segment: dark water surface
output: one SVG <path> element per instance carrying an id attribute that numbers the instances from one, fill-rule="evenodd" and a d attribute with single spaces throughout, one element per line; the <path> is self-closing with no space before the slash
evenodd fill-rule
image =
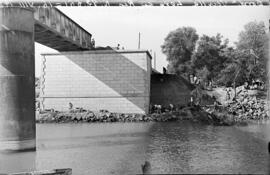
<path id="1" fill-rule="evenodd" d="M 30 152 L 6 154 L 0 154 L 0 173 L 17 172 L 35 170 L 45 170 L 59 168 L 72 168 L 74 175 L 93 174 L 132 174 L 141 173 L 141 164 L 146 160 L 150 161 L 152 168 L 152 173 L 257 173 L 269 174 L 269 155 L 267 149 L 267 142 L 270 141 L 270 124 L 256 124 L 243 127 L 226 127 L 204 126 L 187 122 L 181 123 L 116 123 L 94 124 L 37 124 L 37 152 Z"/>

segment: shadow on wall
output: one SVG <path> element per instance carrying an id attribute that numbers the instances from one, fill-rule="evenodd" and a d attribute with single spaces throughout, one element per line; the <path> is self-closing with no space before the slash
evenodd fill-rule
<path id="1" fill-rule="evenodd" d="M 149 105 L 146 99 L 149 98 L 150 82 L 147 71 L 148 67 L 146 56 L 144 56 L 145 66 L 146 70 L 139 65 L 132 61 L 127 57 L 123 54 L 129 54 L 130 52 L 126 51 L 122 52 L 118 52 L 114 50 L 106 50 L 100 49 L 104 51 L 97 51 L 72 53 L 64 52 L 62 54 L 71 61 L 106 85 L 114 91 L 119 94 L 118 97 L 107 94 L 103 94 L 102 92 L 100 98 L 124 98 L 139 108 L 143 111 L 148 111 Z M 138 52 L 141 54 L 143 52 Z M 148 87 L 146 86 L 148 82 Z M 134 58 L 134 56 L 131 57 Z"/>
<path id="2" fill-rule="evenodd" d="M 191 92 L 194 88 L 195 87 L 188 82 L 188 81 L 181 77 L 174 74 L 152 74 L 151 77 L 151 89 L 150 102 L 152 105 L 156 104 L 161 105 L 165 107 L 170 105 L 171 104 L 178 106 L 182 106 L 187 105 L 190 100 L 190 94 Z"/>

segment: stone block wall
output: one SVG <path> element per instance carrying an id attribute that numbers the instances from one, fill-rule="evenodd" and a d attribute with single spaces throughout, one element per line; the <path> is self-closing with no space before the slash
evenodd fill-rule
<path id="1" fill-rule="evenodd" d="M 99 51 L 66 52 L 59 54 L 43 54 L 40 94 L 41 109 L 53 109 L 63 111 L 68 110 L 69 103 L 72 103 L 74 107 L 82 107 L 85 109 L 96 111 L 101 109 L 105 109 L 111 112 L 132 113 L 148 113 L 149 109 L 150 97 L 151 62 L 151 56 L 147 51 L 137 50 L 133 51 L 123 50 L 119 51 L 111 50 L 103 50 Z"/>

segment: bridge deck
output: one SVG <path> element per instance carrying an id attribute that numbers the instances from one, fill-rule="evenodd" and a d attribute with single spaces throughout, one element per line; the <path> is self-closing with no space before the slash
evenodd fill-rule
<path id="1" fill-rule="evenodd" d="M 91 39 L 92 35 L 63 13 L 56 8 L 35 8 L 34 19 L 35 17 L 35 41 L 39 43 L 59 51 L 69 51 L 90 50 L 93 48 L 91 43 Z"/>

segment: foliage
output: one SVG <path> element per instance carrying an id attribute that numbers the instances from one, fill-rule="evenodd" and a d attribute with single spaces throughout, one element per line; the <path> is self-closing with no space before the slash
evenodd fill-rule
<path id="1" fill-rule="evenodd" d="M 197 70 L 197 73 L 200 77 L 202 85 L 203 84 L 207 83 L 208 81 L 209 83 L 211 73 L 207 68 L 205 65 L 202 69 Z"/>
<path id="2" fill-rule="evenodd" d="M 198 47 L 196 51 L 192 57 L 192 64 L 198 75 L 201 77 L 205 75 L 200 75 L 201 69 L 207 70 L 209 71 L 209 75 L 207 77 L 208 80 L 211 80 L 215 78 L 224 67 L 224 62 L 228 59 L 227 55 L 223 54 L 224 50 L 228 48 L 227 43 L 228 45 L 228 40 L 224 40 L 224 42 L 222 42 L 222 36 L 219 34 L 215 35 L 217 36 L 210 37 L 206 35 L 203 35 L 198 42 Z"/>
<path id="3" fill-rule="evenodd" d="M 245 53 L 248 55 L 246 58 L 248 69 L 247 77 L 250 82 L 253 79 L 260 79 L 264 81 L 266 80 L 266 68 L 268 56 L 269 47 L 268 46 L 268 40 L 269 40 L 268 36 L 266 32 L 266 28 L 263 22 L 259 22 L 253 21 L 254 22 L 250 22 L 244 26 L 244 31 L 240 32 L 239 36 L 239 40 L 236 44 L 237 49 L 241 52 Z"/>
<path id="4" fill-rule="evenodd" d="M 236 83 L 236 86 L 242 85 L 248 79 L 247 75 L 248 71 L 246 61 L 246 55 L 234 49 L 230 49 L 230 53 L 226 53 L 229 54 L 229 58 L 225 64 L 225 68 L 220 71 L 218 78 L 217 83 L 221 85 L 229 86 L 233 86 L 234 83 Z"/>
<path id="5" fill-rule="evenodd" d="M 264 23 L 253 21 L 245 25 L 243 31 L 239 33 L 239 38 L 234 47 L 228 47 L 229 40 L 225 38 L 225 41 L 220 33 L 215 36 L 211 36 L 203 35 L 199 38 L 194 28 L 190 27 L 183 27 L 169 33 L 162 46 L 162 51 L 167 57 L 168 63 L 168 72 L 186 76 L 195 73 L 203 82 L 212 81 L 219 85 L 232 86 L 235 82 L 237 86 L 242 84 L 247 81 L 250 82 L 253 80 L 259 79 L 265 82 L 267 74 L 267 62 L 269 54 L 269 40 Z"/>
<path id="6" fill-rule="evenodd" d="M 160 47 L 162 48 L 162 52 L 167 56 L 167 60 L 169 63 L 168 67 L 168 71 L 171 73 L 182 74 L 190 71 L 191 70 L 190 63 L 191 57 L 193 52 L 195 48 L 196 42 L 198 40 L 198 36 L 195 29 L 191 27 L 183 27 L 175 30 L 169 33 L 166 37 L 164 41 L 164 44 Z"/>
<path id="7" fill-rule="evenodd" d="M 224 69 L 221 72 L 219 76 L 219 83 L 223 85 L 233 84 L 235 81 L 237 85 L 242 85 L 245 81 L 250 82 L 254 79 L 259 79 L 265 82 L 266 78 L 266 72 L 267 68 L 266 68 L 268 56 L 268 37 L 265 31 L 265 27 L 263 22 L 250 22 L 244 26 L 244 31 L 240 32 L 239 36 L 239 40 L 236 44 L 236 48 L 224 53 L 229 57 L 226 64 Z"/>

